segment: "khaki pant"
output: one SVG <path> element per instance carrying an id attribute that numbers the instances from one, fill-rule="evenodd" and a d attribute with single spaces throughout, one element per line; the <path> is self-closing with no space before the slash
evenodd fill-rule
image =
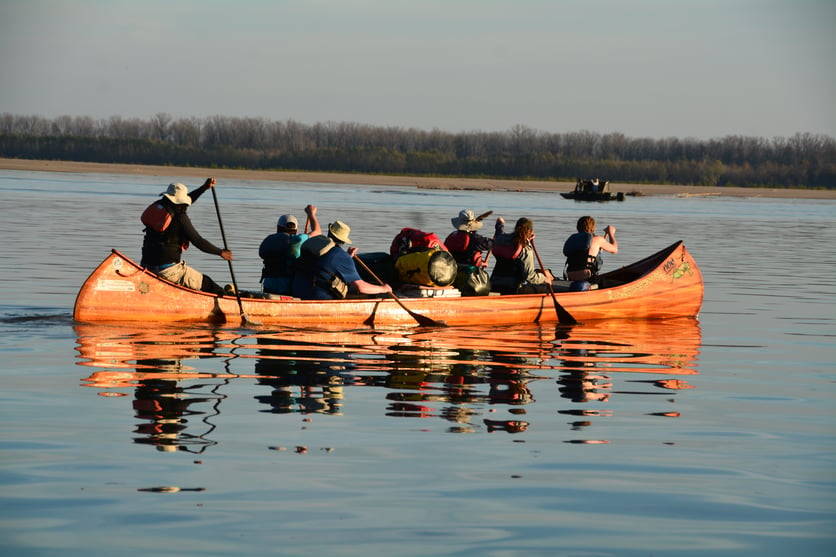
<path id="1" fill-rule="evenodd" d="M 185 262 L 182 261 L 173 265 L 158 272 L 159 276 L 167 280 L 187 287 L 196 290 L 201 290 L 203 283 L 203 274 L 187 265 Z"/>

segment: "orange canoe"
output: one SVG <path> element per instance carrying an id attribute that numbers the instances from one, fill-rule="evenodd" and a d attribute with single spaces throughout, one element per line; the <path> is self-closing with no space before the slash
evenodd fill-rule
<path id="1" fill-rule="evenodd" d="M 451 326 L 488 325 L 557 322 L 558 317 L 550 294 L 520 294 L 473 297 L 399 297 L 403 307 L 390 298 L 363 298 L 323 301 L 319 300 L 240 298 L 248 322 L 266 325 L 289 324 L 312 327 L 349 326 L 416 326 L 416 319 L 404 307 L 413 313 Z M 114 249 L 83 284 L 75 302 L 74 317 L 79 322 L 224 322 L 238 326 L 242 321 L 241 311 L 235 296 L 218 296 L 175 285 L 148 271 Z M 704 286 L 700 270 L 682 242 L 678 242 L 642 260 L 600 276 L 606 288 L 582 292 L 556 292 L 558 303 L 578 322 L 606 319 L 661 319 L 697 316 L 703 301 Z"/>

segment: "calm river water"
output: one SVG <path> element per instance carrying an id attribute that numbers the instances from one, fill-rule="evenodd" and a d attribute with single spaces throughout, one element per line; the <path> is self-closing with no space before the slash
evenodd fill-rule
<path id="1" fill-rule="evenodd" d="M 399 229 L 409 225 L 446 236 L 459 209 L 494 210 L 511 222 L 524 215 L 534 219 L 541 257 L 553 270 L 562 269 L 561 245 L 583 213 L 617 227 L 621 252 L 605 260 L 605 270 L 630 263 L 682 238 L 701 266 L 707 293 L 700 319 L 666 323 L 608 322 L 562 330 L 552 327 L 322 331 L 306 330 L 304 322 L 263 329 L 95 325 L 75 323 L 71 316 L 76 290 L 112 247 L 138 259 L 143 234 L 138 215 L 171 182 L 202 183 L 173 176 L 146 177 L 1 171 L 3 263 L 0 267 L 0 448 L 0 546 L 8 556 L 200 555 L 459 556 L 833 555 L 836 550 L 836 421 L 834 414 L 834 357 L 836 353 L 836 202 L 717 197 L 640 197 L 607 204 L 578 204 L 547 193 L 451 191 L 363 186 L 235 181 L 220 183 L 217 189 L 239 286 L 256 289 L 260 268 L 256 248 L 279 214 L 317 204 L 323 222 L 344 219 L 360 252 L 385 251 Z M 190 208 L 191 219 L 207 238 L 222 244 L 210 194 Z M 223 284 L 229 282 L 226 262 L 191 249 L 185 259 Z"/>

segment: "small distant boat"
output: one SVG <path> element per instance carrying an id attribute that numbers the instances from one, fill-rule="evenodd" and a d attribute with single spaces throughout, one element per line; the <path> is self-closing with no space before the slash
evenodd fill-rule
<path id="1" fill-rule="evenodd" d="M 302 327 L 365 326 L 416 326 L 414 314 L 452 326 L 469 326 L 558 322 L 557 303 L 579 322 L 606 319 L 662 319 L 697 316 L 702 304 L 704 289 L 702 275 L 695 261 L 680 241 L 640 261 L 601 275 L 601 288 L 584 292 L 570 292 L 558 287 L 555 300 L 548 294 L 524 294 L 463 297 L 455 296 L 380 298 L 351 298 L 339 300 L 301 300 L 288 297 L 268 299 L 241 294 L 242 311 L 255 323 L 267 325 L 294 325 Z M 190 289 L 167 281 L 144 268 L 116 250 L 112 251 L 82 285 L 75 302 L 74 317 L 78 322 L 172 322 L 241 323 L 241 309 L 235 296 L 219 296 Z"/>
<path id="2" fill-rule="evenodd" d="M 574 190 L 570 192 L 562 192 L 560 195 L 565 198 L 581 201 L 609 201 L 613 200 L 620 201 L 624 201 L 625 196 L 624 192 L 612 193 L 609 188 L 609 181 L 600 181 L 599 179 L 587 180 L 578 179 Z"/>

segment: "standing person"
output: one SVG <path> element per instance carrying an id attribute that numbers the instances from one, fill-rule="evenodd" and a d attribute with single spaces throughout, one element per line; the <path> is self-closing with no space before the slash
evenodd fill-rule
<path id="1" fill-rule="evenodd" d="M 357 247 L 351 247 L 346 251 L 342 249 L 343 245 L 352 243 L 349 236 L 350 227 L 339 220 L 328 225 L 328 234 L 311 237 L 302 244 L 300 257 L 292 282 L 291 292 L 294 297 L 305 299 L 340 299 L 346 297 L 350 287 L 362 294 L 381 294 L 391 292 L 393 288 L 389 284 L 377 285 L 366 282 L 359 275 L 353 259 L 357 251 Z"/>
<path id="2" fill-rule="evenodd" d="M 498 234 L 492 251 L 496 257 L 496 263 L 490 278 L 493 291 L 503 294 L 549 292 L 548 283 L 555 279 L 550 271 L 537 268 L 532 243 L 535 237 L 533 223 L 530 219 L 524 217 L 517 220 L 513 233 L 504 233 L 504 227 L 497 225 Z"/>
<path id="3" fill-rule="evenodd" d="M 278 220 L 276 232 L 264 238 L 259 248 L 259 255 L 263 260 L 264 264 L 262 272 L 262 288 L 265 293 L 285 295 L 290 295 L 292 278 L 296 263 L 301 254 L 301 244 L 313 236 L 317 236 L 321 234 L 320 224 L 316 216 L 317 208 L 312 205 L 307 205 L 304 210 L 312 227 L 309 234 L 307 230 L 299 234 L 297 218 L 290 214 L 281 215 Z"/>
<path id="4" fill-rule="evenodd" d="M 566 257 L 566 278 L 571 281 L 570 290 L 583 291 L 590 289 L 590 283 L 598 283 L 598 272 L 602 264 L 601 250 L 615 254 L 619 251 L 615 235 L 616 229 L 611 225 L 605 227 L 604 236 L 595 236 L 595 219 L 590 216 L 582 216 L 577 223 L 577 232 L 569 237 L 564 244 L 563 252 Z"/>
<path id="5" fill-rule="evenodd" d="M 219 256 L 228 261 L 234 259 L 231 250 L 219 248 L 201 236 L 196 230 L 187 214 L 188 207 L 216 183 L 214 178 L 208 178 L 203 185 L 191 192 L 181 183 L 171 183 L 166 192 L 160 194 L 162 198 L 148 207 L 140 218 L 146 226 L 142 250 L 141 265 L 167 280 L 193 289 L 220 295 L 224 294 L 224 290 L 209 277 L 194 269 L 181 260 L 182 253 L 191 243 L 204 252 Z"/>

